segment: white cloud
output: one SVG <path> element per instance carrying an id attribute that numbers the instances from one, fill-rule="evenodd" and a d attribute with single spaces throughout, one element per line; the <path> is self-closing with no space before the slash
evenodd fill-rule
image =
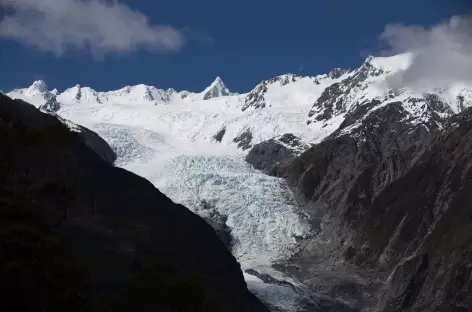
<path id="1" fill-rule="evenodd" d="M 11 13 L 6 15 L 0 22 L 0 37 L 13 39 L 28 45 L 34 46 L 42 51 L 51 51 L 58 56 L 70 49 L 78 49 L 90 51 L 95 57 L 101 57 L 111 53 L 128 53 L 143 49 L 151 51 L 178 51 L 184 43 L 184 38 L 181 32 L 169 26 L 151 25 L 148 19 L 143 13 L 134 10 L 116 0 L 109 1 L 97 0 L 0 0 L 0 6 L 9 9 Z"/>
<path id="2" fill-rule="evenodd" d="M 414 52 L 415 57 L 411 66 L 404 71 L 400 72 L 389 81 L 392 87 L 399 87 L 408 86 L 412 88 L 423 89 L 447 86 L 456 82 L 472 82 L 472 16 L 454 16 L 449 21 L 427 28 L 421 26 L 391 25 L 386 26 L 385 30 L 379 38 L 388 45 L 388 54 L 394 54 L 406 52 Z"/>

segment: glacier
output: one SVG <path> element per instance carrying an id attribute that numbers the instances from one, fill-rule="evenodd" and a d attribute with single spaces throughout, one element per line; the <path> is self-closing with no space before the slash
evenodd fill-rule
<path id="1" fill-rule="evenodd" d="M 184 205 L 202 217 L 224 223 L 232 237 L 232 253 L 240 263 L 243 271 L 254 270 L 281 280 L 289 280 L 287 276 L 273 269 L 273 265 L 288 259 L 295 250 L 298 240 L 311 234 L 308 222 L 283 179 L 267 176 L 244 162 L 247 151 L 238 147 L 237 137 L 250 133 L 249 146 L 287 134 L 293 134 L 306 146 L 320 142 L 340 127 L 348 114 L 367 106 L 365 113 L 341 132 L 346 133 L 356 128 L 361 120 L 377 109 L 394 102 L 403 102 L 402 106 L 410 115 L 408 122 L 422 122 L 431 117 L 431 105 L 424 105 L 426 96 L 417 90 L 401 89 L 397 90 L 389 88 L 389 79 L 410 66 L 413 55 L 405 54 L 391 57 L 370 57 L 356 70 L 336 69 L 327 74 L 309 77 L 286 74 L 262 81 L 248 93 L 238 94 L 230 92 L 219 77 L 202 92 L 177 91 L 173 89 L 164 90 L 145 85 L 127 86 L 115 91 L 100 92 L 77 85 L 62 92 L 49 91 L 44 81 L 38 81 L 28 88 L 13 90 L 6 95 L 27 101 L 39 108 L 52 99 L 58 105 L 51 105 L 59 117 L 94 130 L 110 144 L 117 154 L 116 165 L 146 178 L 171 199 Z M 302 286 L 291 280 L 295 288 L 267 283 L 253 275 L 245 273 L 248 287 L 263 300 L 282 311 L 297 311 L 299 301 L 306 300 Z M 438 116 L 446 116 L 472 105 L 472 87 L 460 81 L 442 90 L 427 90 L 445 104 L 432 112 Z M 378 100 L 378 104 L 368 107 L 373 100 Z M 223 134 L 216 140 L 217 133 Z"/>
<path id="2" fill-rule="evenodd" d="M 87 125 L 93 129 L 110 144 L 117 154 L 116 165 L 131 171 L 148 179 L 160 190 L 175 202 L 182 204 L 201 216 L 219 222 L 224 222 L 232 238 L 232 253 L 241 264 L 242 270 L 252 269 L 285 279 L 285 277 L 271 268 L 271 264 L 287 259 L 291 256 L 298 239 L 309 235 L 309 227 L 299 210 L 284 179 L 267 176 L 254 169 L 244 161 L 243 155 L 216 148 L 210 144 L 206 146 L 199 144 L 192 148 L 187 145 L 184 153 L 172 143 L 168 143 L 162 135 L 153 131 L 125 126 L 101 123 Z M 267 284 L 256 277 L 245 273 L 245 277 L 250 290 L 263 300 L 272 306 L 288 312 L 298 311 L 298 303 L 304 297 L 290 287 Z"/>
<path id="3" fill-rule="evenodd" d="M 174 145 L 166 142 L 164 137 L 155 132 L 136 128 L 99 123 L 87 125 L 107 141 L 117 153 L 116 165 L 131 171 L 148 179 L 160 190 L 176 202 L 184 205 L 201 216 L 210 219 L 215 215 L 222 216 L 234 240 L 233 253 L 242 265 L 243 269 L 254 269 L 282 259 L 289 256 L 292 248 L 296 243 L 297 238 L 308 234 L 308 229 L 295 204 L 292 195 L 283 179 L 267 176 L 256 170 L 246 163 L 241 155 L 234 155 L 223 150 L 218 151 L 210 146 L 196 145 L 193 150 L 187 145 L 185 154 Z"/>

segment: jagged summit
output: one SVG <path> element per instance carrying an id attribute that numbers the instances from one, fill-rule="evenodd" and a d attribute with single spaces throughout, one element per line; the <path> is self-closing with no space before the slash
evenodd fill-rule
<path id="1" fill-rule="evenodd" d="M 217 97 L 231 95 L 231 93 L 222 80 L 219 76 L 217 76 L 210 86 L 208 86 L 202 93 L 203 97 L 202 95 L 203 100 L 205 100 Z"/>
<path id="2" fill-rule="evenodd" d="M 296 115 L 296 123 L 301 122 L 299 133 L 313 133 L 306 136 L 307 142 L 335 131 L 346 118 L 350 118 L 349 124 L 353 124 L 351 118 L 362 119 L 376 109 L 394 102 L 402 102 L 402 108 L 409 112 L 410 121 L 419 122 L 429 116 L 441 115 L 459 112 L 472 105 L 472 88 L 469 83 L 458 83 L 451 87 L 438 85 L 442 88 L 419 91 L 410 86 L 393 83 L 397 76 L 409 68 L 414 60 L 413 52 L 390 56 L 370 56 L 357 68 L 350 70 L 335 68 L 326 73 L 313 76 L 301 76 L 289 73 L 263 80 L 247 93 L 239 94 L 232 93 L 226 86 L 221 77 L 217 76 L 211 84 L 201 92 L 191 92 L 172 89 L 160 89 L 146 84 L 129 85 L 117 90 L 98 92 L 90 88 L 77 85 L 62 92 L 49 92 L 44 81 L 37 81 L 29 88 L 15 90 L 9 93 L 11 97 L 24 99 L 39 107 L 49 101 L 47 106 L 56 107 L 51 99 L 55 95 L 62 108 L 67 109 L 68 105 L 82 104 L 87 105 L 143 105 L 147 106 L 166 105 L 184 105 L 180 109 L 192 109 L 209 99 L 212 103 L 220 101 L 227 107 L 249 115 L 254 110 L 264 110 L 268 120 L 260 123 L 274 124 L 274 129 L 282 129 L 281 123 L 289 125 L 288 121 L 282 120 Z M 234 131 L 235 136 L 245 133 L 245 129 L 238 129 Z M 214 108 L 204 108 L 209 111 Z M 263 135 L 269 135 L 270 131 Z"/>
<path id="3" fill-rule="evenodd" d="M 33 83 L 27 90 L 27 92 L 31 94 L 36 93 L 43 93 L 48 92 L 48 89 L 46 83 L 42 80 L 38 80 L 34 82 Z"/>
<path id="4" fill-rule="evenodd" d="M 223 82 L 221 78 L 222 77 L 217 76 L 212 84 L 212 85 L 215 84 L 223 84 Z"/>
<path id="5" fill-rule="evenodd" d="M 65 101 L 66 100 L 69 98 L 77 102 L 81 100 L 82 96 L 82 90 L 80 85 L 78 84 L 74 85 L 76 86 L 66 89 L 61 95 L 61 99 L 62 97 Z"/>
<path id="6" fill-rule="evenodd" d="M 327 75 L 328 77 L 332 79 L 337 79 L 341 77 L 343 75 L 349 72 L 349 70 L 347 69 L 337 68 L 333 68 Z"/>
<path id="7" fill-rule="evenodd" d="M 391 56 L 368 56 L 362 65 L 369 64 L 378 69 L 382 70 L 386 72 L 394 72 L 402 70 L 406 70 L 412 63 L 415 56 L 415 54 L 411 52 L 406 52 L 408 53 L 404 53 Z"/>
<path id="8" fill-rule="evenodd" d="M 33 104 L 37 107 L 44 104 L 54 96 L 54 93 L 50 92 L 46 84 L 43 80 L 34 81 L 32 85 L 26 88 L 15 89 L 5 94 L 13 98 L 18 98 L 29 102 Z"/>

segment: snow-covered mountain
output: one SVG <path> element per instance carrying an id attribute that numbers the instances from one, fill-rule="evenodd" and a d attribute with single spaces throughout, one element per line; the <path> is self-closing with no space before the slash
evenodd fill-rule
<path id="1" fill-rule="evenodd" d="M 182 91 L 178 92 L 171 88 L 165 90 L 142 84 L 131 86 L 126 86 L 120 89 L 106 92 L 98 92 L 91 88 L 87 87 L 83 87 L 78 84 L 60 93 L 56 89 L 49 91 L 44 81 L 40 80 L 36 81 L 28 88 L 18 89 L 12 91 L 7 94 L 11 97 L 24 99 L 37 106 L 44 104 L 55 95 L 59 103 L 64 104 L 79 104 L 83 105 L 104 104 L 154 105 L 159 105 L 173 103 L 182 101 L 189 102 L 200 100 L 206 100 L 217 97 L 232 95 L 228 88 L 227 89 L 220 77 L 217 77 L 213 83 L 200 93 L 194 93 L 186 91 Z"/>
<path id="2" fill-rule="evenodd" d="M 232 94 L 226 86 L 220 77 L 216 77 L 216 79 L 204 90 L 200 93 L 194 94 L 188 93 L 187 98 L 187 99 L 192 100 L 207 100 L 218 97 L 232 95 Z"/>
<path id="3" fill-rule="evenodd" d="M 413 54 L 403 54 L 390 57 L 370 57 L 358 68 L 353 70 L 335 69 L 326 74 L 304 77 L 292 74 L 286 74 L 262 81 L 246 94 L 232 94 L 219 77 L 201 92 L 165 90 L 145 85 L 127 86 L 118 90 L 102 92 L 77 85 L 62 92 L 50 91 L 43 81 L 36 81 L 30 87 L 11 91 L 7 95 L 27 101 L 44 110 L 56 112 L 59 116 L 95 130 L 115 149 L 118 157 L 116 164 L 145 177 L 173 200 L 183 204 L 205 218 L 224 223 L 233 238 L 232 251 L 244 269 L 252 269 L 278 277 L 270 265 L 290 256 L 299 239 L 309 234 L 310 228 L 297 206 L 284 180 L 267 176 L 248 165 L 243 159 L 254 145 L 271 139 L 298 154 L 313 144 L 318 143 L 333 133 L 340 135 L 352 132 L 370 115 L 386 107 L 402 109 L 403 123 L 430 125 L 434 122 L 439 128 L 443 119 L 472 106 L 472 86 L 459 81 L 451 85 L 425 90 L 392 87 L 391 80 L 412 65 Z M 298 311 L 293 302 L 299 295 L 282 293 L 275 305 L 284 311 Z M 249 280 L 254 292 L 263 297 L 271 290 L 258 288 L 260 281 L 252 275 Z M 281 292 L 277 285 L 272 292 Z"/>
<path id="4" fill-rule="evenodd" d="M 360 67 L 354 70 L 335 69 L 328 73 L 310 77 L 304 77 L 291 74 L 286 74 L 262 81 L 249 92 L 244 94 L 232 94 L 219 77 L 201 92 L 177 91 L 173 89 L 164 90 L 142 84 L 105 92 L 98 92 L 88 87 L 74 86 L 62 92 L 49 91 L 44 81 L 36 81 L 30 87 L 11 91 L 8 95 L 14 98 L 21 98 L 37 106 L 44 105 L 74 119 L 74 111 L 79 111 L 90 120 L 96 118 L 88 115 L 87 110 L 93 111 L 99 121 L 112 113 L 115 121 L 121 123 L 125 119 L 134 126 L 155 127 L 155 120 L 159 120 L 162 127 L 165 127 L 195 141 L 215 141 L 216 134 L 220 143 L 248 148 L 256 143 L 290 133 L 301 139 L 305 144 L 318 142 L 338 128 L 355 111 L 359 121 L 371 112 L 390 103 L 399 102 L 410 115 L 407 122 L 419 122 L 432 118 L 439 118 L 456 113 L 472 105 L 472 87 L 459 81 L 455 84 L 429 90 L 418 91 L 406 88 L 398 89 L 390 87 L 389 79 L 410 66 L 413 58 L 411 52 L 390 57 L 368 57 Z M 134 106 L 130 113 L 127 106 Z M 132 121 L 128 115 L 135 115 Z M 248 144 L 240 144 L 242 139 Z M 359 123 L 351 122 L 353 127 Z M 147 116 L 142 116 L 145 110 Z"/>

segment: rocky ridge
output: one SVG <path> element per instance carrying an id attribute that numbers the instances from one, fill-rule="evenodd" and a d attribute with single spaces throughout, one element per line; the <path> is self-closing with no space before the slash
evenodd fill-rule
<path id="1" fill-rule="evenodd" d="M 470 297 L 472 282 L 470 277 L 472 237 L 466 230 L 472 225 L 470 201 L 471 163 L 472 109 L 450 117 L 441 117 L 433 113 L 422 123 L 408 122 L 412 116 L 401 102 L 393 102 L 362 117 L 360 124 L 345 131 L 351 125 L 350 118 L 335 132 L 322 142 L 313 146 L 298 157 L 290 156 L 281 176 L 286 177 L 308 217 L 312 220 L 312 236 L 299 244 L 297 255 L 279 268 L 298 279 L 315 293 L 328 295 L 340 299 L 361 311 L 467 311 L 472 309 Z M 277 159 L 279 153 L 273 151 L 274 142 L 266 142 L 254 147 L 250 154 L 265 152 L 268 159 Z M 445 109 L 434 97 L 425 96 L 425 111 Z M 248 161 L 261 169 L 261 164 L 248 157 Z M 279 171 L 264 171 L 269 174 L 279 175 Z"/>

